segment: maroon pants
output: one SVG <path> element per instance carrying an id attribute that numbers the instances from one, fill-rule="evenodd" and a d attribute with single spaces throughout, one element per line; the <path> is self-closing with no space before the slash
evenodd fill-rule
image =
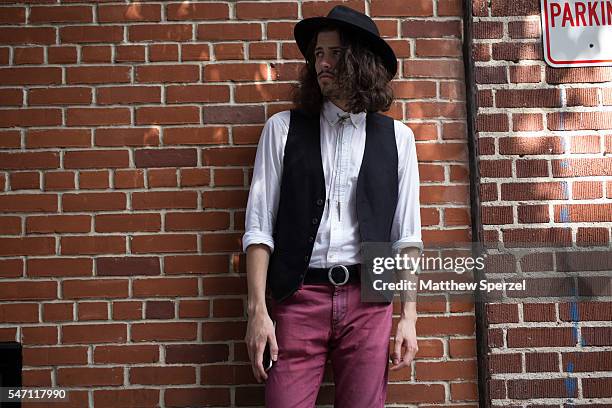
<path id="1" fill-rule="evenodd" d="M 335 408 L 373 408 L 384 407 L 388 376 L 389 350 L 389 340 L 392 322 L 392 304 L 362 303 L 360 299 L 360 283 L 350 283 L 340 287 L 310 284 L 304 285 L 287 300 L 271 304 L 271 316 L 276 322 L 276 337 L 279 348 L 278 360 L 268 373 L 265 392 L 267 408 L 310 408 L 315 406 L 315 402 L 323 376 L 326 360 L 331 360 L 335 385 Z"/>

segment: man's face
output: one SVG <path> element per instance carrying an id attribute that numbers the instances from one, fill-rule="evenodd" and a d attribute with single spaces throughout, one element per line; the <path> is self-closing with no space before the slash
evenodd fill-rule
<path id="1" fill-rule="evenodd" d="M 323 31 L 318 33 L 316 46 L 314 51 L 315 61 L 315 69 L 317 74 L 317 78 L 321 91 L 324 96 L 328 95 L 335 79 L 335 67 L 341 56 L 343 51 L 338 31 Z"/>

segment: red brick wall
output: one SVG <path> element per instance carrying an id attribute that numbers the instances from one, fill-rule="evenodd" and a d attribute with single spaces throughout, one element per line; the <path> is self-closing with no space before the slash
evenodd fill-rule
<path id="1" fill-rule="evenodd" d="M 520 271 L 542 277 L 560 276 L 557 272 L 580 272 L 580 288 L 590 287 L 610 297 L 610 227 L 612 223 L 612 157 L 611 67 L 557 69 L 546 66 L 543 60 L 539 0 L 487 1 L 476 0 L 473 4 L 475 77 L 478 94 L 477 126 L 480 157 L 481 211 L 486 241 L 512 246 L 537 248 L 523 257 L 502 255 L 504 262 L 497 263 L 497 273 Z M 582 406 L 608 406 L 612 392 L 612 352 L 612 304 L 608 301 L 580 301 L 569 296 L 557 301 L 517 304 L 492 304 L 487 308 L 489 357 L 490 395 L 494 407 L 518 406 L 559 407 L 566 403 Z M 542 290 L 552 280 L 539 284 Z"/>
<path id="2" fill-rule="evenodd" d="M 251 167 L 261 127 L 268 116 L 290 107 L 287 94 L 302 62 L 292 38 L 292 27 L 300 18 L 325 14 L 335 2 L 175 2 L 125 3 L 30 0 L 0 3 L 0 341 L 20 341 L 24 347 L 24 385 L 69 388 L 72 406 L 229 406 L 262 405 L 262 386 L 254 384 L 244 343 L 246 282 L 240 243 Z M 344 3 L 371 14 L 401 60 L 399 75 L 394 86 L 397 100 L 389 114 L 408 123 L 415 132 L 420 163 L 423 234 L 426 243 L 470 240 L 464 74 L 461 54 L 462 22 L 460 0 L 352 1 Z M 388 403 L 428 406 L 474 406 L 477 399 L 474 312 L 472 304 L 438 302 L 419 305 L 419 356 L 411 368 L 391 375 Z M 319 401 L 331 403 L 331 381 L 327 375 Z"/>

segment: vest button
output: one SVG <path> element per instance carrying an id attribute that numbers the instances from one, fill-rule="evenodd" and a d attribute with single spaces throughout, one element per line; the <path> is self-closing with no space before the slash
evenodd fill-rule
<path id="1" fill-rule="evenodd" d="M 318 206 L 322 206 L 324 202 L 324 200 L 320 198 L 320 199 L 317 200 L 316 203 Z"/>
<path id="2" fill-rule="evenodd" d="M 307 254 L 304 258 L 305 261 L 308 261 L 309 260 L 309 256 Z"/>
<path id="3" fill-rule="evenodd" d="M 314 236 L 309 236 L 308 241 L 310 243 L 314 242 Z"/>
<path id="4" fill-rule="evenodd" d="M 317 219 L 316 217 L 312 219 L 312 224 L 315 225 L 318 223 L 318 217 Z"/>

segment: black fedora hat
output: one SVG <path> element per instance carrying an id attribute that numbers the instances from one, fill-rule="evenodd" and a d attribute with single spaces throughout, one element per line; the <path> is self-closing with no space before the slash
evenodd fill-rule
<path id="1" fill-rule="evenodd" d="M 314 17 L 305 19 L 297 23 L 294 28 L 294 34 L 295 40 L 302 54 L 306 57 L 308 45 L 321 27 L 332 25 L 348 31 L 352 35 L 357 36 L 359 40 L 368 45 L 370 50 L 381 57 L 383 63 L 392 77 L 394 77 L 397 71 L 397 60 L 394 52 L 390 46 L 381 38 L 377 27 L 373 20 L 368 16 L 345 6 L 338 5 L 331 10 L 326 17 Z"/>

